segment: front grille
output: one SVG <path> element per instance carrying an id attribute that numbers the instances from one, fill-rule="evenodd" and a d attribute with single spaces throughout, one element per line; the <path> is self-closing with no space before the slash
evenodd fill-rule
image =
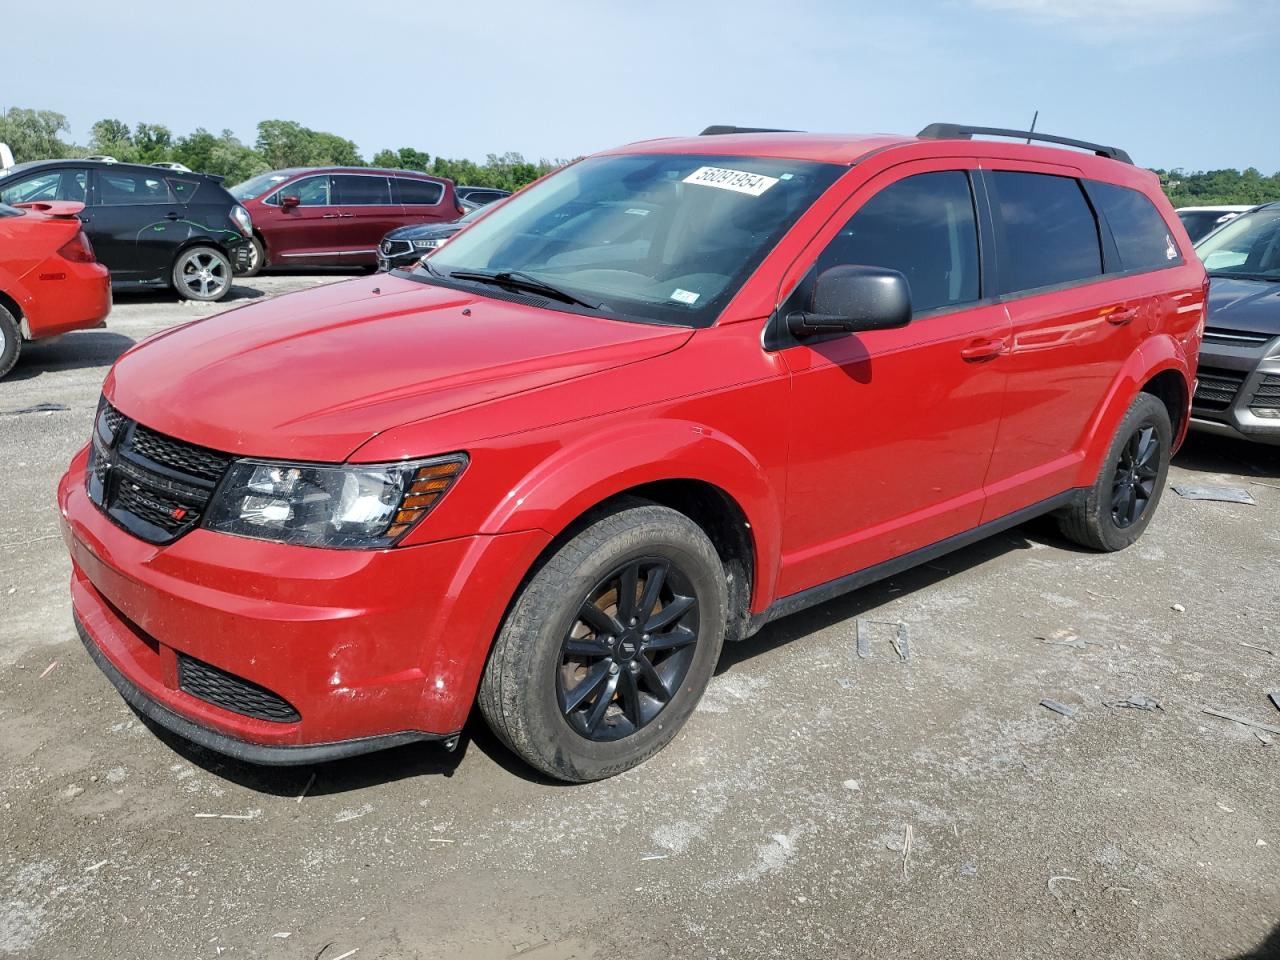
<path id="1" fill-rule="evenodd" d="M 90 499 L 117 524 L 145 541 L 162 545 L 175 540 L 199 524 L 216 487 L 232 460 L 230 456 L 163 435 L 124 416 L 104 400 L 100 406 L 85 483 Z"/>
<path id="2" fill-rule="evenodd" d="M 1204 341 L 1226 345 L 1244 347 L 1258 346 L 1264 344 L 1273 338 L 1269 335 L 1260 334 L 1213 327 L 1206 327 L 1203 336 Z"/>
<path id="3" fill-rule="evenodd" d="M 1224 410 L 1232 404 L 1245 379 L 1245 373 L 1229 370 L 1200 368 L 1197 372 L 1197 385 L 1193 400 L 1193 406 L 1208 410 Z"/>
<path id="4" fill-rule="evenodd" d="M 1253 395 L 1250 405 L 1252 409 L 1271 408 L 1280 408 L 1280 375 L 1264 375 Z"/>
<path id="5" fill-rule="evenodd" d="M 177 656 L 180 689 L 197 698 L 232 712 L 257 719 L 285 723 L 298 722 L 301 718 L 297 710 L 285 699 L 265 688 L 180 652 Z"/>

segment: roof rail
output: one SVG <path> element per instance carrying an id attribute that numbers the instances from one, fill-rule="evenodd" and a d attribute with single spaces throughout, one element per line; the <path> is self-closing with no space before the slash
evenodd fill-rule
<path id="1" fill-rule="evenodd" d="M 769 128 L 761 128 L 741 127 L 730 125 L 711 125 L 701 131 L 700 136 L 752 133 L 790 133 L 798 131 Z"/>
<path id="2" fill-rule="evenodd" d="M 920 131 L 917 136 L 922 139 L 971 139 L 975 135 L 1007 137 L 1037 141 L 1079 148 L 1089 150 L 1097 155 L 1132 165 L 1133 161 L 1127 152 L 1119 148 L 1100 144 L 1030 131 L 945 123 L 932 123 Z"/>

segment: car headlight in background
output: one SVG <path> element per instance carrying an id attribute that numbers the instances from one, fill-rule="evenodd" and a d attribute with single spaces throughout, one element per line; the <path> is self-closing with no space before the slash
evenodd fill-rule
<path id="1" fill-rule="evenodd" d="M 414 240 L 413 245 L 415 249 L 424 250 L 436 249 L 445 243 L 446 239 L 442 238 L 440 239 L 424 239 Z"/>
<path id="2" fill-rule="evenodd" d="M 439 502 L 467 465 L 466 455 L 459 454 L 394 464 L 323 466 L 248 459 L 235 462 L 229 469 L 208 512 L 205 527 L 221 532 L 299 545 L 345 548 L 378 548 L 392 545 Z"/>
<path id="3" fill-rule="evenodd" d="M 247 209 L 238 204 L 231 209 L 230 216 L 233 222 L 242 235 L 246 238 L 252 237 L 252 222 L 251 217 Z"/>

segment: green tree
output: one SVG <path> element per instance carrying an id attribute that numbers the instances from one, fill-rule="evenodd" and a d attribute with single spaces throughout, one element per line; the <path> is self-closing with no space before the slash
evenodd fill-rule
<path id="1" fill-rule="evenodd" d="M 96 122 L 91 129 L 89 148 L 93 153 L 114 156 L 118 159 L 126 159 L 133 151 L 133 139 L 129 126 L 119 119 L 106 118 Z"/>
<path id="2" fill-rule="evenodd" d="M 166 125 L 140 123 L 136 125 L 133 141 L 134 145 L 136 162 L 145 163 L 152 163 L 169 160 L 173 142 L 172 134 Z"/>
<path id="3" fill-rule="evenodd" d="M 61 158 L 72 155 L 75 150 L 59 138 L 59 134 L 69 131 L 67 117 L 54 111 L 13 108 L 0 114 L 0 141 L 9 144 L 16 162 Z"/>
<path id="4" fill-rule="evenodd" d="M 269 168 L 328 165 L 363 166 L 364 162 L 354 142 L 330 133 L 312 130 L 292 121 L 268 120 L 259 123 L 256 149 Z"/>
<path id="5" fill-rule="evenodd" d="M 385 149 L 380 151 L 373 156 L 372 165 L 378 167 L 429 172 L 431 164 L 431 158 L 429 154 L 411 147 L 403 147 L 396 151 Z"/>

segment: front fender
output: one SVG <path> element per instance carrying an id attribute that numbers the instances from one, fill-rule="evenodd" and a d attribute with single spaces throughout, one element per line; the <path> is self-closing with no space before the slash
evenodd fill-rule
<path id="1" fill-rule="evenodd" d="M 733 436 L 696 422 L 680 419 L 667 419 L 644 422 L 615 423 L 581 436 L 538 463 L 517 482 L 484 521 L 480 533 L 493 535 L 537 528 L 556 536 L 592 507 L 631 488 L 658 481 L 695 480 L 717 487 L 739 505 L 749 524 L 755 567 L 752 608 L 766 603 L 773 590 L 780 547 L 782 492 L 776 489 L 766 469 Z"/>

